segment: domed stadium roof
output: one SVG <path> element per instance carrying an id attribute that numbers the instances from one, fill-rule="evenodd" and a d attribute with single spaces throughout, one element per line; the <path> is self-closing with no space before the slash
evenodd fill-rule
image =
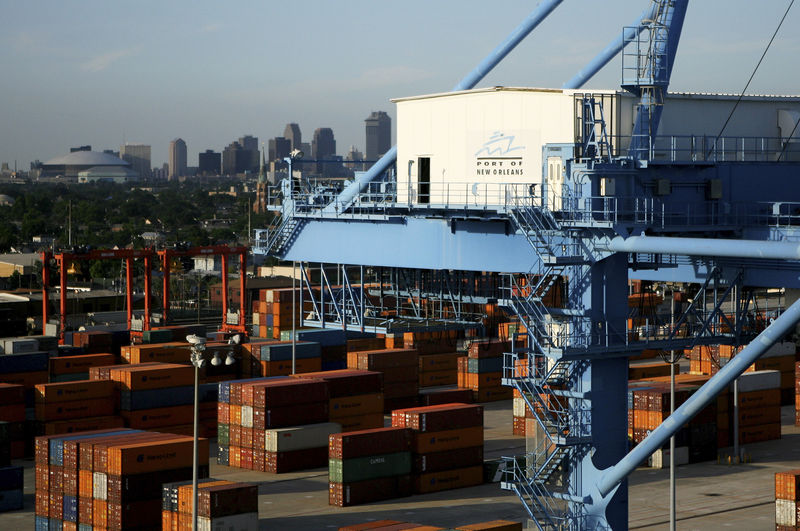
<path id="1" fill-rule="evenodd" d="M 45 166 L 83 166 L 87 167 L 98 166 L 131 166 L 128 162 L 108 153 L 89 151 L 76 151 L 65 155 L 51 159 L 43 164 Z"/>

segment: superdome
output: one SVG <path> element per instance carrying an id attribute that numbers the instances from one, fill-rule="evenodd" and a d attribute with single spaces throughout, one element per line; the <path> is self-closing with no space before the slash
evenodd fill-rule
<path id="1" fill-rule="evenodd" d="M 43 172 L 47 175 L 62 175 L 69 177 L 77 178 L 79 172 L 92 168 L 101 167 L 130 167 L 130 163 L 118 157 L 108 153 L 89 151 L 76 151 L 65 155 L 54 158 L 46 162 L 42 166 Z"/>

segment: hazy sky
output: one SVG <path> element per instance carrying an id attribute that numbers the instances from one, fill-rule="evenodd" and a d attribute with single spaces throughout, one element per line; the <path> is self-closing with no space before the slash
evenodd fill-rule
<path id="1" fill-rule="evenodd" d="M 253 133 L 262 141 L 282 134 L 286 122 L 299 122 L 305 142 L 317 127 L 333 127 L 340 155 L 352 145 L 364 150 L 364 120 L 373 109 L 395 114 L 390 98 L 449 90 L 517 26 L 539 3 L 532 0 L 406 0 L 402 3 L 371 0 L 239 1 L 235 2 L 123 0 L 72 1 L 0 0 L 0 160 L 27 170 L 30 160 L 46 160 L 68 152 L 70 147 L 90 143 L 95 150 L 118 149 L 123 140 L 151 144 L 154 167 L 166 161 L 169 140 L 180 136 L 187 142 L 190 165 L 197 165 L 197 153 L 206 149 L 218 151 L 237 137 Z M 740 93 L 790 0 L 691 0 L 670 88 L 681 91 Z M 563 4 L 479 85 L 559 87 L 646 8 L 648 0 L 564 0 Z M 748 92 L 766 94 L 800 94 L 800 6 L 794 6 Z M 621 63 L 614 61 L 588 83 L 589 88 L 617 88 Z"/>

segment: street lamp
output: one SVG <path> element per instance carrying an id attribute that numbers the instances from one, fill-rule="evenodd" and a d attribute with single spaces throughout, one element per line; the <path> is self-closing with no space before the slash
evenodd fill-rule
<path id="1" fill-rule="evenodd" d="M 192 496 L 192 527 L 193 531 L 197 531 L 198 501 L 197 495 L 198 481 L 198 422 L 199 396 L 199 370 L 206 363 L 203 354 L 206 348 L 206 339 L 193 334 L 186 336 L 186 340 L 190 344 L 191 354 L 190 360 L 194 368 L 194 378 L 193 443 L 193 455 Z M 212 364 L 218 365 L 220 361 L 218 353 L 215 353 L 215 358 L 212 360 Z"/>

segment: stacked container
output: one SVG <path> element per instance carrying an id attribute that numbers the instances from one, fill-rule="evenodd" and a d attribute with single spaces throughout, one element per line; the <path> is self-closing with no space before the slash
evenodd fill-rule
<path id="1" fill-rule="evenodd" d="M 35 406 L 36 430 L 37 435 L 45 435 L 85 431 L 84 427 L 93 427 L 99 429 L 121 427 L 123 423 L 121 417 L 115 414 L 115 391 L 113 382 L 98 380 L 81 380 L 73 382 L 42 384 L 36 386 Z"/>
<path id="2" fill-rule="evenodd" d="M 446 404 L 417 408 L 396 410 L 392 412 L 392 426 L 412 429 L 412 471 L 414 478 L 414 493 L 426 493 L 477 485 L 483 483 L 483 407 L 478 405 L 458 404 Z"/>
<path id="3" fill-rule="evenodd" d="M 447 330 L 445 331 L 433 331 L 407 332 L 403 334 L 403 347 L 407 349 L 414 349 L 421 355 L 448 353 L 456 351 L 458 340 L 464 337 L 464 330 Z"/>
<path id="4" fill-rule="evenodd" d="M 161 483 L 191 479 L 193 438 L 171 434 L 121 429 L 117 431 L 86 432 L 64 436 L 46 436 L 36 438 L 36 492 L 35 497 L 36 529 L 59 528 L 68 523 L 74 530 L 78 525 L 112 529 L 135 528 L 157 529 L 161 520 Z M 208 473 L 208 439 L 200 439 L 198 448 L 199 474 L 204 478 Z"/>
<path id="5" fill-rule="evenodd" d="M 739 424 L 739 443 L 746 444 L 775 439 L 779 439 L 781 435 L 780 411 L 781 401 L 781 373 L 777 371 L 765 370 L 764 371 L 746 372 L 739 377 L 738 386 L 739 406 L 738 410 Z M 733 417 L 729 425 L 733 430 Z M 733 444 L 731 439 L 727 444 Z M 734 408 L 730 408 L 732 415 Z"/>
<path id="6" fill-rule="evenodd" d="M 390 427 L 344 433 L 332 434 L 329 438 L 329 504 L 342 507 L 367 503 L 410 495 L 412 490 L 411 466 L 411 430 L 403 428 Z"/>
<path id="7" fill-rule="evenodd" d="M 508 343 L 498 340 L 479 339 L 471 342 L 468 349 L 468 356 L 458 358 L 458 387 L 467 388 L 473 391 L 474 402 L 485 402 L 503 400 L 512 398 L 512 389 L 502 385 L 503 363 L 503 354 L 509 347 Z"/>
<path id="8" fill-rule="evenodd" d="M 797 362 L 795 368 L 795 425 L 800 427 L 800 362 Z"/>
<path id="9" fill-rule="evenodd" d="M 26 432 L 25 390 L 22 385 L 14 384 L 0 383 L 0 463 L 6 463 L 5 467 L 11 459 L 18 459 L 24 457 L 26 452 Z"/>
<path id="10" fill-rule="evenodd" d="M 419 357 L 417 351 L 413 349 L 385 349 L 383 350 L 349 352 L 347 356 L 348 368 L 383 372 L 384 412 L 399 408 L 416 406 L 418 398 L 418 387 Z"/>
<path id="11" fill-rule="evenodd" d="M 300 301 L 300 289 L 283 288 L 279 289 L 264 289 L 259 291 L 259 301 L 254 301 L 253 322 L 253 332 L 252 336 L 271 339 L 281 339 L 281 330 L 291 330 L 294 321 L 295 325 L 299 320 L 301 308 Z M 292 315 L 293 297 L 295 311 Z"/>
<path id="12" fill-rule="evenodd" d="M 240 483 L 222 480 L 206 479 L 198 482 L 198 516 L 197 529 L 201 531 L 228 529 L 254 531 L 258 529 L 258 490 L 256 485 L 249 483 Z M 175 531 L 192 528 L 193 506 L 191 481 L 165 483 L 162 488 L 161 510 L 163 531 Z"/>
<path id="13" fill-rule="evenodd" d="M 453 385 L 457 384 L 457 361 L 459 354 L 455 352 L 448 353 L 428 354 L 419 356 L 419 388 L 438 386 Z"/>
<path id="14" fill-rule="evenodd" d="M 425 389 L 420 391 L 419 400 L 419 405 L 424 406 L 452 403 L 471 403 L 473 398 L 471 389 Z"/>
<path id="15" fill-rule="evenodd" d="M 321 380 L 278 377 L 245 380 L 221 383 L 219 387 L 218 426 L 219 464 L 233 467 L 264 471 L 281 472 L 319 467 L 325 464 L 325 439 L 319 434 L 334 427 L 300 429 L 292 433 L 293 437 L 301 442 L 294 446 L 287 442 L 267 446 L 268 431 L 272 431 L 269 440 L 278 441 L 281 437 L 275 429 L 326 423 L 328 419 L 329 396 L 327 383 Z"/>
<path id="16" fill-rule="evenodd" d="M 66 382 L 78 380 L 88 380 L 90 369 L 94 367 L 112 365 L 116 363 L 116 357 L 110 353 L 97 353 L 95 354 L 86 354 L 51 357 L 49 361 L 49 379 L 51 383 L 60 382 Z"/>
<path id="17" fill-rule="evenodd" d="M 800 529 L 800 469 L 796 469 L 775 473 L 775 489 L 776 531 L 794 531 Z"/>
<path id="18" fill-rule="evenodd" d="M 3 463 L 0 457 L 0 513 L 10 511 L 19 510 L 23 508 L 23 466 L 10 466 L 9 463 Z"/>
<path id="19" fill-rule="evenodd" d="M 328 382 L 329 394 L 329 420 L 341 425 L 341 432 L 355 431 L 373 428 L 384 427 L 384 403 L 382 389 L 382 374 L 378 372 L 352 369 L 338 370 L 294 375 L 295 378 L 309 378 L 322 380 Z"/>
<path id="20" fill-rule="evenodd" d="M 32 408 L 34 401 L 34 389 L 37 384 L 48 383 L 49 373 L 49 352 L 25 352 L 23 353 L 8 353 L 0 354 L 0 382 L 10 384 L 22 385 L 25 390 L 25 403 Z"/>
<path id="21" fill-rule="evenodd" d="M 522 524 L 518 522 L 514 522 L 502 520 L 473 524 L 459 526 L 454 528 L 444 528 L 436 526 L 430 526 L 412 523 L 393 520 L 379 520 L 348 526 L 340 527 L 338 531 L 396 531 L 400 530 L 419 531 L 522 531 Z"/>
<path id="22" fill-rule="evenodd" d="M 244 345 L 244 349 L 248 352 L 251 366 L 256 370 L 251 369 L 251 376 L 287 376 L 292 374 L 292 358 L 294 349 L 295 373 L 303 373 L 321 371 L 321 351 L 320 344 L 315 342 L 296 341 L 293 347 L 292 341 L 267 341 L 261 342 L 255 341 Z"/>

